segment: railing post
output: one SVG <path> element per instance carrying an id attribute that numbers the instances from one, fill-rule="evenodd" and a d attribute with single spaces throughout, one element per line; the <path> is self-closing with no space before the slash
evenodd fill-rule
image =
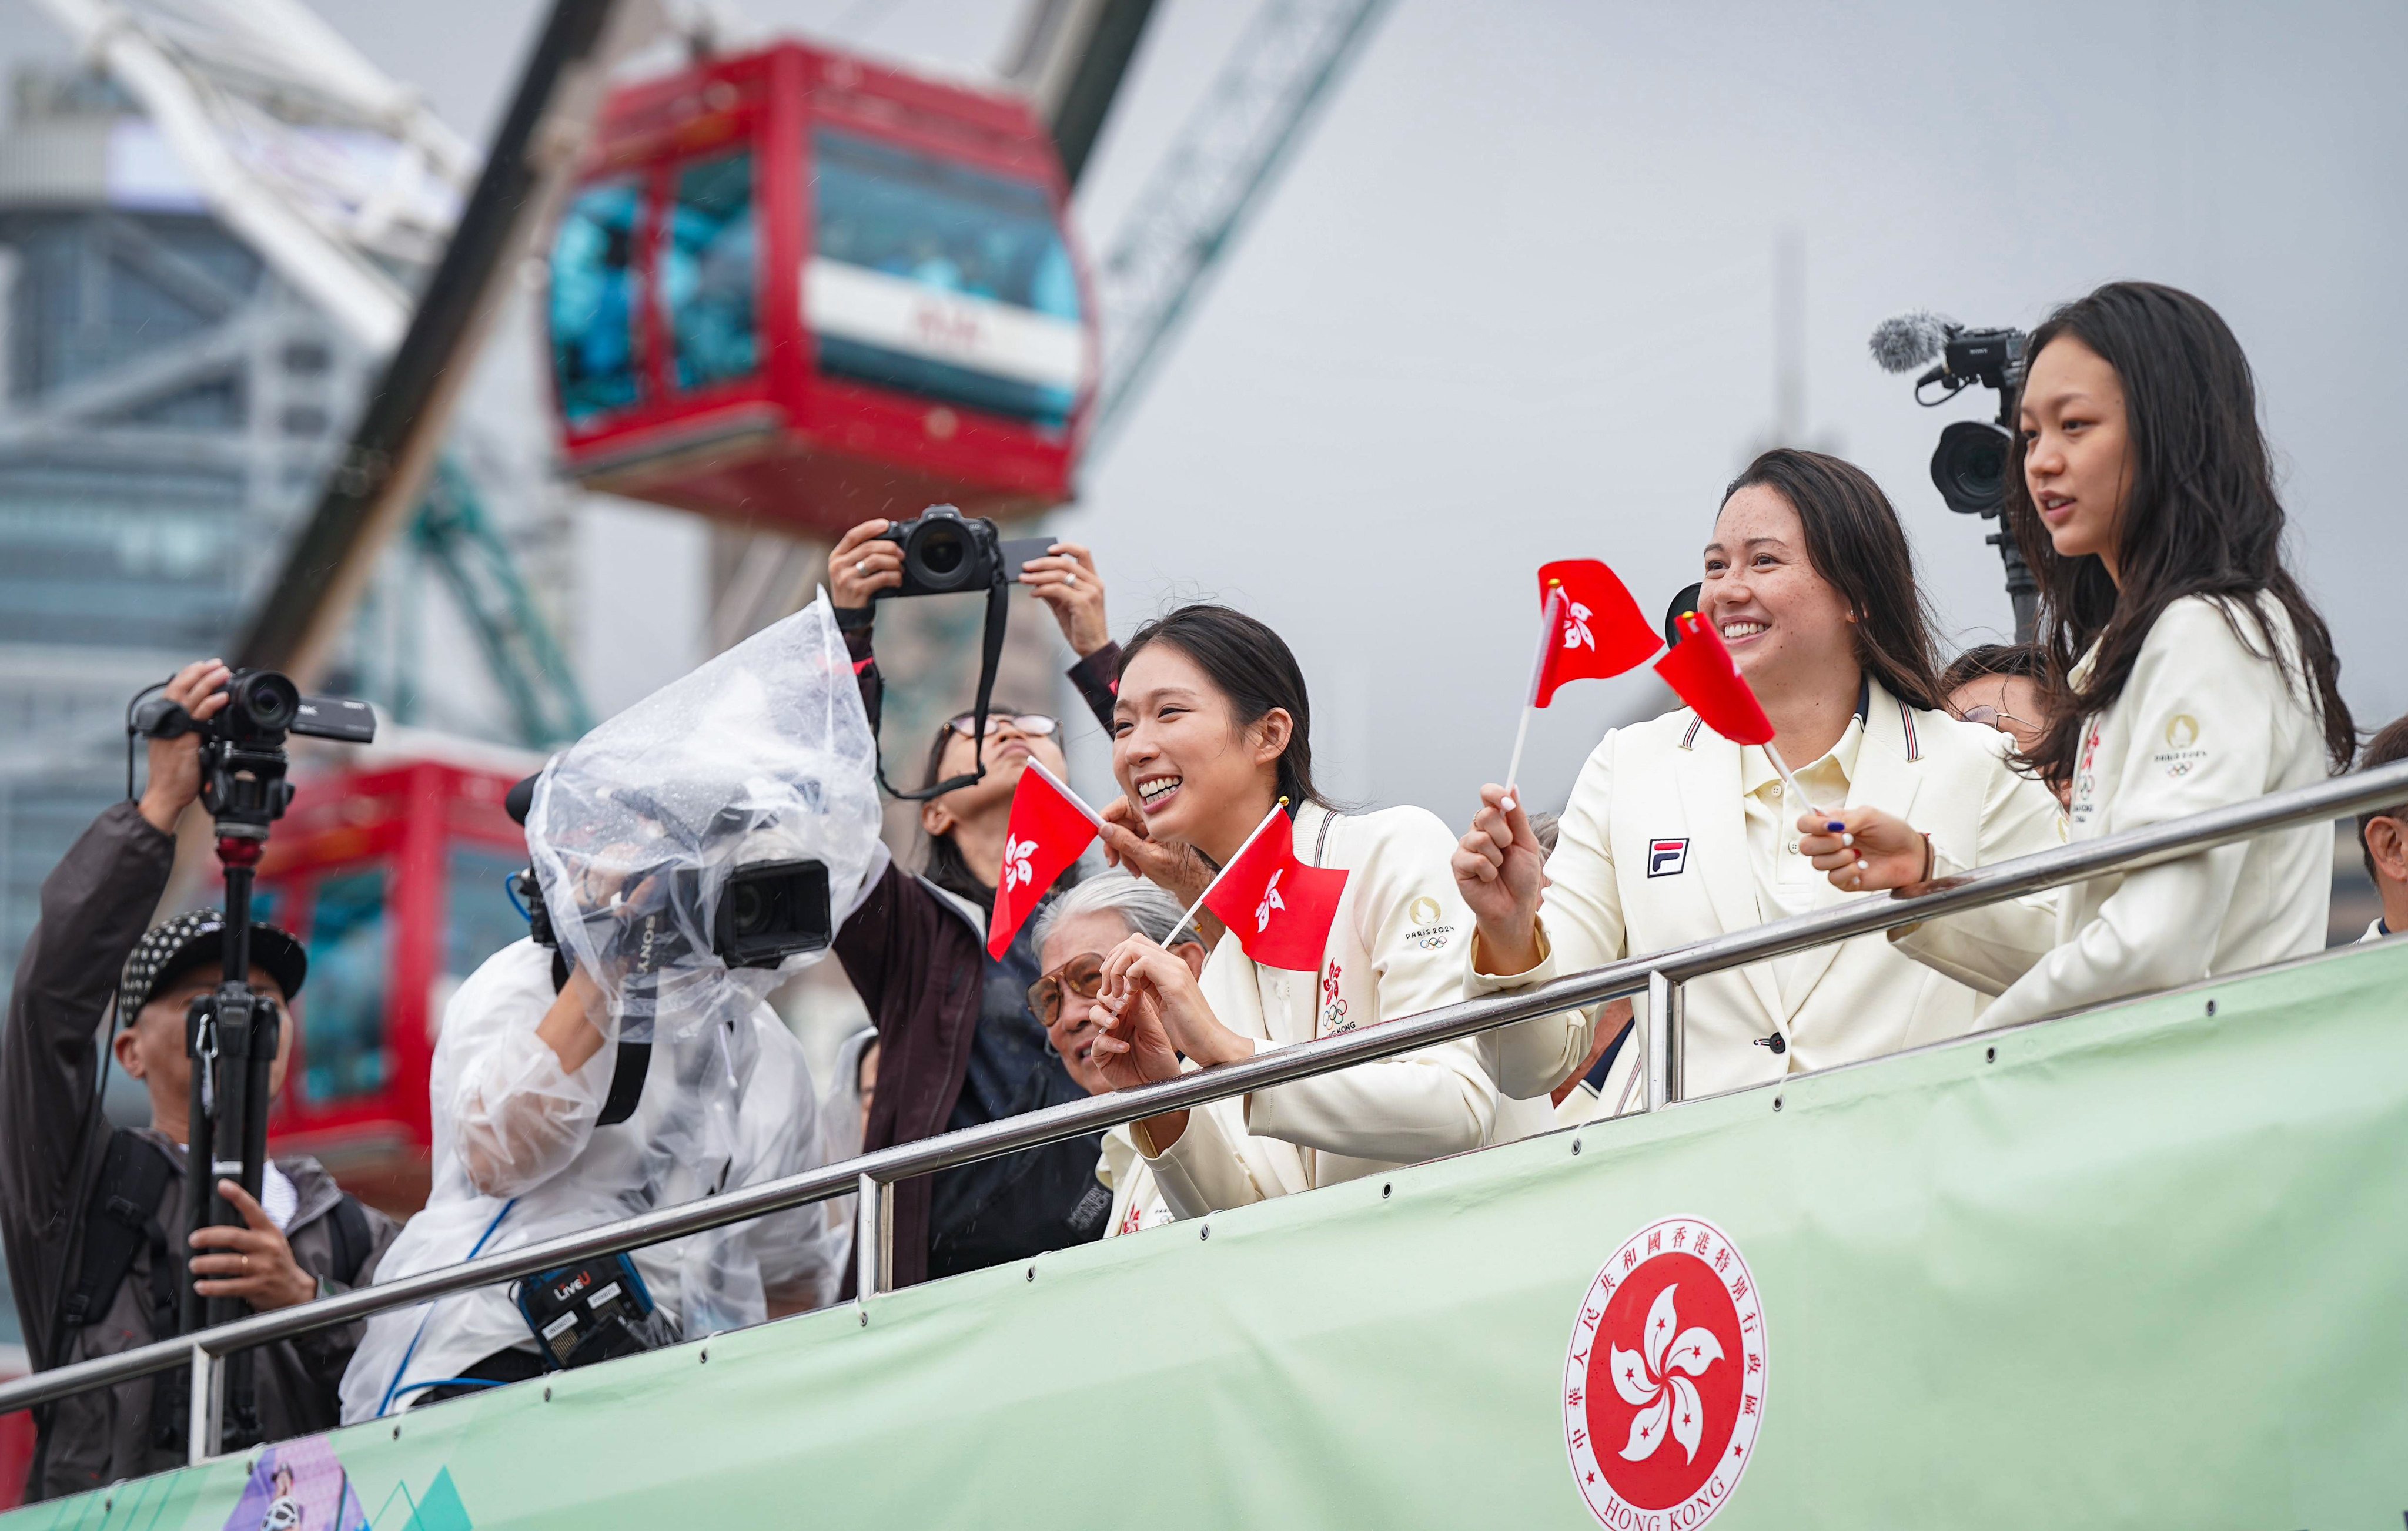
<path id="1" fill-rule="evenodd" d="M 1648 1021 L 1645 1038 L 1646 1109 L 1652 1112 L 1683 1098 L 1684 986 L 1660 971 L 1651 971 L 1648 980 Z"/>
<path id="2" fill-rule="evenodd" d="M 223 1395 L 223 1372 L 222 1363 L 197 1341 L 191 1348 L 192 1354 L 188 1416 L 188 1465 L 200 1466 L 215 1455 L 221 1441 Z"/>
<path id="3" fill-rule="evenodd" d="M 856 1226 L 856 1290 L 860 1299 L 892 1291 L 893 1240 L 893 1207 L 888 1186 L 866 1172 L 858 1178 L 858 1206 Z"/>

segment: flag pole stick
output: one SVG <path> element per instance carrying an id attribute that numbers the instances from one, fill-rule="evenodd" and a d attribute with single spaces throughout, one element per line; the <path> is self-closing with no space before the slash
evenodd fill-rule
<path id="1" fill-rule="evenodd" d="M 1824 810 L 1813 803 L 1793 772 L 1770 740 L 1761 746 L 1787 787 L 1793 801 L 1802 805 L 1803 810 L 1828 819 Z"/>
<path id="2" fill-rule="evenodd" d="M 1508 794 L 1502 803 L 1503 809 L 1510 814 L 1517 804 L 1513 794 L 1518 789 L 1517 780 L 1519 765 L 1523 756 L 1527 732 L 1535 708 L 1526 704 L 1522 710 L 1505 783 Z"/>
<path id="3" fill-rule="evenodd" d="M 1033 771 L 1051 786 L 1100 832 L 1107 827 L 1104 820 L 1070 787 L 1032 755 L 1026 760 L 1026 768 Z"/>
<path id="4" fill-rule="evenodd" d="M 1535 655 L 1530 681 L 1517 731 L 1512 757 L 1503 784 L 1507 792 L 1500 807 L 1509 813 L 1515 809 L 1518 771 L 1548 656 L 1555 637 L 1556 613 L 1561 595 L 1561 580 L 1551 579 L 1542 609 L 1541 637 Z"/>
<path id="5" fill-rule="evenodd" d="M 1176 945 L 1182 933 L 1187 929 L 1204 905 L 1204 901 L 1232 867 L 1240 862 L 1245 852 L 1268 825 L 1287 806 L 1289 799 L 1282 795 L 1274 807 L 1246 837 L 1239 849 L 1212 878 L 1161 944 L 1166 951 Z"/>

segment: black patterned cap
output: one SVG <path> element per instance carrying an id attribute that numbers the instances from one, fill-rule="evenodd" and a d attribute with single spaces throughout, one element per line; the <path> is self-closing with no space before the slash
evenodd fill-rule
<path id="1" fill-rule="evenodd" d="M 129 1024 L 144 1005 L 204 963 L 213 967 L 222 963 L 225 923 L 222 909 L 201 909 L 177 915 L 154 926 L 144 936 L 123 966 L 118 999 L 119 1024 Z M 253 922 L 250 952 L 253 965 L 274 976 L 289 1000 L 300 991 L 308 969 L 306 951 L 293 936 L 274 925 Z"/>

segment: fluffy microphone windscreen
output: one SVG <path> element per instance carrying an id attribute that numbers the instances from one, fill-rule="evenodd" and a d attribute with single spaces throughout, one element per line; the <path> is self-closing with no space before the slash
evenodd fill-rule
<path id="1" fill-rule="evenodd" d="M 1875 361 L 1889 373 L 1905 373 L 1925 365 L 1939 356 L 1944 348 L 1950 332 L 1958 326 L 1945 317 L 1925 310 L 1914 310 L 1884 320 L 1872 333 L 1868 346 Z"/>

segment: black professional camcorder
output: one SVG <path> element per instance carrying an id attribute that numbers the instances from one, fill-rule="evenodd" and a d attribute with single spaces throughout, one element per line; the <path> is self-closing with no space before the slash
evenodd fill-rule
<path id="1" fill-rule="evenodd" d="M 834 934 L 826 865 L 813 858 L 741 863 L 729 873 L 710 913 L 712 952 L 730 968 L 773 968 L 790 955 L 826 950 Z M 637 917 L 632 948 L 633 972 L 654 974 L 690 953 L 690 945 L 663 908 Z M 558 950 L 556 934 L 533 866 L 513 875 L 509 884 L 530 923 L 530 937 L 539 945 Z M 506 810 L 522 827 L 526 823 L 538 775 L 515 783 L 504 799 Z M 686 869 L 654 874 L 690 881 L 700 875 Z M 639 887 L 648 878 L 640 874 L 626 880 Z"/>
<path id="2" fill-rule="evenodd" d="M 265 839 L 268 825 L 282 814 L 293 797 L 283 744 L 291 733 L 352 744 L 373 742 L 376 718 L 367 703 L 347 698 L 303 695 L 292 680 L 275 670 L 251 669 L 236 672 L 226 684 L 227 705 L 207 722 L 197 722 L 182 707 L 160 695 L 138 698 L 131 709 L 128 724 L 128 796 L 133 796 L 133 741 L 137 737 L 164 739 L 196 732 L 201 737 L 203 806 L 216 819 L 221 836 Z"/>
<path id="3" fill-rule="evenodd" d="M 982 591 L 1011 582 L 1025 561 L 1044 555 L 1053 544 L 1050 537 L 1004 539 L 995 522 L 985 518 L 966 518 L 952 505 L 937 505 L 911 521 L 893 524 L 881 539 L 897 543 L 904 554 L 903 582 L 897 588 L 877 592 L 879 597 L 905 597 Z"/>
<path id="4" fill-rule="evenodd" d="M 2025 371 L 2027 334 L 2012 328 L 1973 330 L 1938 315 L 1920 310 L 1885 320 L 1872 334 L 1869 348 L 1885 370 L 1903 374 L 1930 364 L 1915 381 L 1916 401 L 1928 408 L 1942 404 L 1975 384 L 1994 391 L 2000 399 L 1995 420 L 1960 420 L 1944 426 L 1929 465 L 1933 482 L 1951 511 L 1995 520 L 2001 517 L 2019 393 Z M 2038 587 L 2010 530 L 2000 529 L 1985 539 L 2001 551 L 2019 642 L 2029 641 L 2036 626 Z M 1936 385 L 1940 392 L 1927 398 L 1925 389 Z"/>

